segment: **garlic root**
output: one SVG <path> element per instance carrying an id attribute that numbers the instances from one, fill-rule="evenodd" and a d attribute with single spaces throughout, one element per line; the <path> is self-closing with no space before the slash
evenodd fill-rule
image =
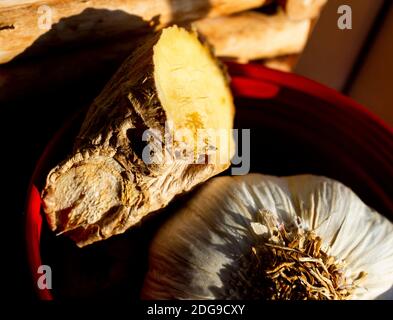
<path id="1" fill-rule="evenodd" d="M 352 190 L 338 182 L 324 177 L 305 175 L 280 178 L 257 174 L 235 177 L 217 177 L 207 182 L 162 226 L 151 244 L 149 258 L 149 269 L 144 282 L 141 298 L 150 299 L 343 299 L 375 299 L 393 286 L 393 224 L 361 201 Z M 263 271 L 270 272 L 266 278 Z"/>

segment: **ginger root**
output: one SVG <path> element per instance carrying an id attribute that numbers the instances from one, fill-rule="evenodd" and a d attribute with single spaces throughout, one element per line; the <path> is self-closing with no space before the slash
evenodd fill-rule
<path id="1" fill-rule="evenodd" d="M 231 130 L 234 116 L 234 107 L 227 79 L 209 49 L 200 42 L 196 34 L 175 26 L 163 30 L 148 39 L 129 57 L 91 105 L 75 143 L 73 153 L 48 174 L 46 185 L 42 194 L 44 209 L 50 228 L 58 234 L 66 233 L 81 247 L 123 232 L 140 221 L 144 216 L 165 206 L 176 196 L 226 169 L 229 165 L 234 148 Z"/>

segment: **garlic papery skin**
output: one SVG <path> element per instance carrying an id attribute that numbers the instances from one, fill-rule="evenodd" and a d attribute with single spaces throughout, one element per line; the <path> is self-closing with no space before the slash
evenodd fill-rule
<path id="1" fill-rule="evenodd" d="M 189 201 L 164 224 L 152 242 L 149 257 L 149 268 L 142 292 L 142 297 L 148 299 L 241 299 L 250 297 L 250 290 L 256 292 L 260 289 L 250 280 L 255 278 L 252 262 L 241 258 L 254 247 L 266 231 L 271 231 L 272 226 L 266 223 L 266 219 L 261 219 L 261 214 L 268 213 L 279 223 L 289 229 L 294 228 L 311 231 L 322 239 L 322 249 L 336 260 L 345 263 L 345 277 L 354 280 L 361 274 L 368 274 L 351 293 L 349 299 L 375 299 L 393 286 L 393 226 L 390 221 L 363 203 L 352 190 L 340 183 L 328 178 L 309 175 L 302 175 L 282 178 L 257 174 L 250 174 L 246 176 L 215 178 L 204 184 Z"/>

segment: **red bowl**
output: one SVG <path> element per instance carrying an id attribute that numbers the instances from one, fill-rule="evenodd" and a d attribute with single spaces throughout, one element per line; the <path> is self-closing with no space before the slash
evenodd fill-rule
<path id="1" fill-rule="evenodd" d="M 232 85 L 237 111 L 235 128 L 251 128 L 251 171 L 269 174 L 286 175 L 309 173 L 328 176 L 344 183 L 350 187 L 368 204 L 393 221 L 393 129 L 357 103 L 335 91 L 315 82 L 296 75 L 273 70 L 257 65 L 241 65 L 228 62 L 228 69 L 232 79 Z M 35 284 L 40 276 L 37 272 L 39 266 L 46 263 L 42 260 L 41 244 L 43 229 L 46 225 L 41 209 L 40 190 L 48 170 L 59 158 L 59 146 L 70 142 L 77 129 L 78 122 L 73 119 L 66 124 L 53 138 L 47 146 L 38 163 L 32 177 L 27 199 L 26 218 L 26 235 L 29 263 Z M 46 289 L 42 290 L 37 289 L 38 296 L 42 299 L 54 299 L 51 291 Z M 82 114 L 74 116 L 80 121 Z"/>

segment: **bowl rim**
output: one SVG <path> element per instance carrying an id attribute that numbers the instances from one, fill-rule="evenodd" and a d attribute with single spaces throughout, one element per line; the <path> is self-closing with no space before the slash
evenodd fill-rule
<path id="1" fill-rule="evenodd" d="M 281 88 L 289 88 L 318 98 L 326 101 L 341 108 L 348 108 L 357 112 L 362 116 L 370 120 L 382 131 L 388 135 L 393 139 L 393 129 L 380 118 L 352 99 L 343 95 L 337 91 L 317 82 L 299 75 L 271 69 L 257 64 L 239 64 L 232 62 L 226 62 L 226 66 L 229 72 L 231 79 L 231 88 L 235 98 L 266 99 L 275 99 L 279 93 Z M 40 175 L 47 159 L 53 150 L 55 146 L 72 124 L 78 113 L 63 125 L 49 141 L 39 159 L 31 177 L 27 193 L 25 215 L 25 239 L 28 262 L 34 287 L 39 299 L 44 300 L 53 300 L 54 298 L 50 290 L 46 288 L 40 290 L 37 285 L 40 275 L 37 273 L 38 267 L 42 265 L 42 260 L 40 250 L 40 241 L 44 216 L 43 218 L 41 211 L 41 199 L 40 192 L 36 185 L 36 181 Z"/>

